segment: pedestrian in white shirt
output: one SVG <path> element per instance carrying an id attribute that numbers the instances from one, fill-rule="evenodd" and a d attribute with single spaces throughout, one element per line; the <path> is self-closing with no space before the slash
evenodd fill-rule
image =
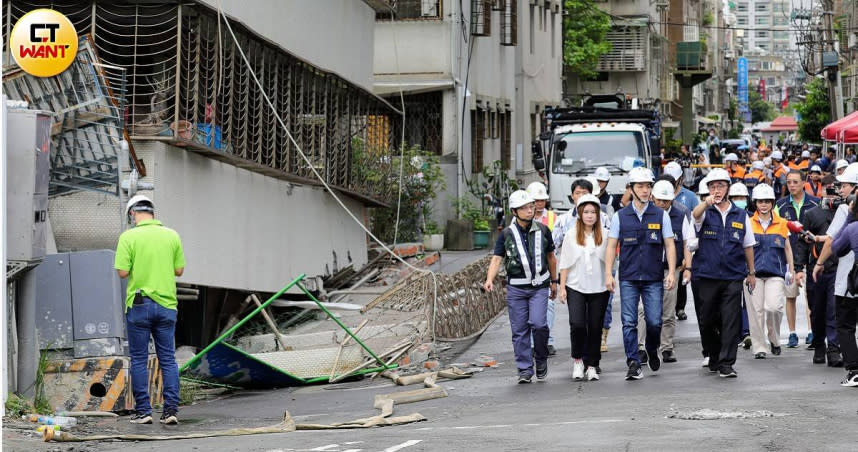
<path id="1" fill-rule="evenodd" d="M 577 219 L 573 228 L 565 235 L 560 260 L 560 282 L 557 300 L 568 305 L 571 335 L 573 366 L 573 380 L 599 380 L 597 369 L 601 356 L 600 347 L 603 322 L 610 293 L 606 288 L 604 279 L 605 269 L 605 260 L 608 231 L 601 220 L 600 203 L 597 197 L 587 194 L 578 198 L 576 207 Z"/>

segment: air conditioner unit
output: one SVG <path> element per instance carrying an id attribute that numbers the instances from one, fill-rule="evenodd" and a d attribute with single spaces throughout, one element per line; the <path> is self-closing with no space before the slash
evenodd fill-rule
<path id="1" fill-rule="evenodd" d="M 421 0 L 421 15 L 424 17 L 437 17 L 438 13 L 437 6 L 437 0 Z"/>

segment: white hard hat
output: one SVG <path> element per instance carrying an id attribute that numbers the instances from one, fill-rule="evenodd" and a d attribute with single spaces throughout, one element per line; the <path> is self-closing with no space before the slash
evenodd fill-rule
<path id="1" fill-rule="evenodd" d="M 739 159 L 738 158 L 737 154 L 733 153 L 729 153 L 725 156 L 724 161 L 725 162 L 738 162 Z"/>
<path id="2" fill-rule="evenodd" d="M 516 190 L 510 195 L 509 202 L 509 207 L 512 209 L 516 209 L 521 207 L 534 201 L 530 194 L 523 190 Z"/>
<path id="3" fill-rule="evenodd" d="M 836 177 L 837 181 L 843 183 L 858 184 L 858 162 L 848 165 L 844 172 L 840 175 Z"/>
<path id="4" fill-rule="evenodd" d="M 598 181 L 598 179 L 594 176 L 586 176 L 584 179 L 588 181 L 592 184 L 593 188 L 591 194 L 597 197 L 600 195 L 601 191 Z"/>
<path id="5" fill-rule="evenodd" d="M 707 195 L 709 194 L 708 185 L 708 174 L 707 177 L 705 177 L 700 181 L 698 189 L 698 194 L 701 195 Z"/>
<path id="6" fill-rule="evenodd" d="M 763 162 L 764 167 L 768 167 L 771 166 L 772 162 L 772 158 L 770 157 L 765 157 L 762 162 Z"/>
<path id="7" fill-rule="evenodd" d="M 597 180 L 600 181 L 608 181 L 611 179 L 611 175 L 609 170 L 607 168 L 603 167 L 598 167 L 595 171 L 594 175 Z"/>
<path id="8" fill-rule="evenodd" d="M 806 150 L 802 152 L 801 155 L 802 158 L 809 158 L 810 156 L 810 152 L 807 150 Z"/>
<path id="9" fill-rule="evenodd" d="M 672 201 L 675 197 L 675 190 L 673 186 L 669 181 L 665 180 L 661 180 L 656 182 L 654 186 L 652 191 L 652 195 L 655 199 Z"/>
<path id="10" fill-rule="evenodd" d="M 545 185 L 540 182 L 536 181 L 531 183 L 527 186 L 526 191 L 534 200 L 548 200 L 549 198 Z"/>
<path id="11" fill-rule="evenodd" d="M 837 161 L 835 166 L 836 170 L 838 170 L 842 168 L 845 168 L 849 166 L 849 162 L 848 161 L 844 159 L 841 159 Z"/>
<path id="12" fill-rule="evenodd" d="M 640 183 L 654 183 L 654 177 L 652 172 L 650 169 L 643 167 L 638 167 L 632 169 L 629 173 L 629 184 Z"/>
<path id="13" fill-rule="evenodd" d="M 744 183 L 738 182 L 730 186 L 728 194 L 729 197 L 737 196 L 741 196 L 748 197 L 749 195 L 747 187 Z"/>
<path id="14" fill-rule="evenodd" d="M 752 169 L 761 170 L 763 170 L 765 167 L 765 163 L 764 165 L 763 161 L 758 160 L 753 162 L 752 163 Z"/>
<path id="15" fill-rule="evenodd" d="M 144 195 L 135 195 L 127 202 L 126 207 L 126 214 L 129 214 L 133 207 L 135 211 L 154 212 L 154 204 L 149 198 Z M 143 205 L 135 207 L 138 203 L 148 203 L 148 205 L 143 204 Z"/>
<path id="16" fill-rule="evenodd" d="M 780 150 L 776 150 L 772 152 L 771 157 L 772 159 L 777 160 L 783 160 L 783 154 Z"/>
<path id="17" fill-rule="evenodd" d="M 581 195 L 578 200 L 576 205 L 576 209 L 581 208 L 584 204 L 591 203 L 596 206 L 597 210 L 601 209 L 601 204 L 599 200 L 595 195 L 589 194 Z"/>
<path id="18" fill-rule="evenodd" d="M 769 185 L 764 183 L 758 185 L 753 188 L 752 195 L 752 200 L 775 200 L 775 194 L 773 188 Z"/>
<path id="19" fill-rule="evenodd" d="M 816 172 L 820 173 L 822 172 L 821 168 L 817 165 L 813 165 L 810 169 L 809 173 L 810 172 Z"/>
<path id="20" fill-rule="evenodd" d="M 679 179 L 683 176 L 683 172 L 682 168 L 679 163 L 675 162 L 676 161 L 671 161 L 665 165 L 663 173 L 672 176 L 675 181 L 679 181 Z"/>
<path id="21" fill-rule="evenodd" d="M 713 168 L 708 174 L 706 178 L 707 182 L 707 185 L 715 181 L 724 181 L 729 184 L 732 182 L 729 173 L 725 169 L 721 168 Z"/>

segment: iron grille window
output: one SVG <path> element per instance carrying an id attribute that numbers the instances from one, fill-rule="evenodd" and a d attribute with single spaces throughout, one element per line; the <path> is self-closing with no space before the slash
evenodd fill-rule
<path id="1" fill-rule="evenodd" d="M 501 142 L 501 162 L 503 170 L 509 170 L 511 166 L 511 117 L 512 115 L 510 111 L 506 111 L 500 114 Z"/>
<path id="2" fill-rule="evenodd" d="M 376 20 L 382 21 L 389 20 L 403 20 L 438 19 L 442 18 L 442 0 L 389 0 L 390 9 L 381 11 L 376 13 Z"/>
<path id="3" fill-rule="evenodd" d="M 491 13 L 493 0 L 471 0 L 471 35 L 478 36 L 491 36 Z"/>
<path id="4" fill-rule="evenodd" d="M 471 161 L 472 159 L 472 173 L 476 174 L 482 172 L 483 160 L 483 151 L 485 127 L 484 111 L 480 108 L 475 110 L 471 110 L 472 143 Z"/>
<path id="5" fill-rule="evenodd" d="M 409 145 L 418 145 L 423 149 L 439 155 L 442 153 L 442 91 L 431 92 L 405 96 L 405 142 Z M 398 104 L 398 99 L 391 103 Z"/>
<path id="6" fill-rule="evenodd" d="M 497 0 L 501 4 L 500 15 L 500 44 L 506 46 L 513 46 L 517 45 L 517 0 Z"/>
<path id="7" fill-rule="evenodd" d="M 645 71 L 647 55 L 647 30 L 645 26 L 620 26 L 614 25 L 606 34 L 606 38 L 612 45 L 611 51 L 600 58 L 596 71 L 615 72 Z"/>
<path id="8" fill-rule="evenodd" d="M 500 137 L 499 125 L 499 121 L 498 119 L 499 115 L 497 111 L 489 111 L 490 119 L 490 127 L 491 131 L 490 134 L 490 138 L 495 139 Z"/>

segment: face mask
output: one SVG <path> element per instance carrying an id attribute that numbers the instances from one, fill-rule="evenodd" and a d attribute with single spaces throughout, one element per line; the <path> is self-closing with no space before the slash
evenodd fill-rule
<path id="1" fill-rule="evenodd" d="M 747 201 L 745 200 L 737 200 L 732 202 L 738 207 L 742 209 L 743 209 L 747 208 Z"/>

